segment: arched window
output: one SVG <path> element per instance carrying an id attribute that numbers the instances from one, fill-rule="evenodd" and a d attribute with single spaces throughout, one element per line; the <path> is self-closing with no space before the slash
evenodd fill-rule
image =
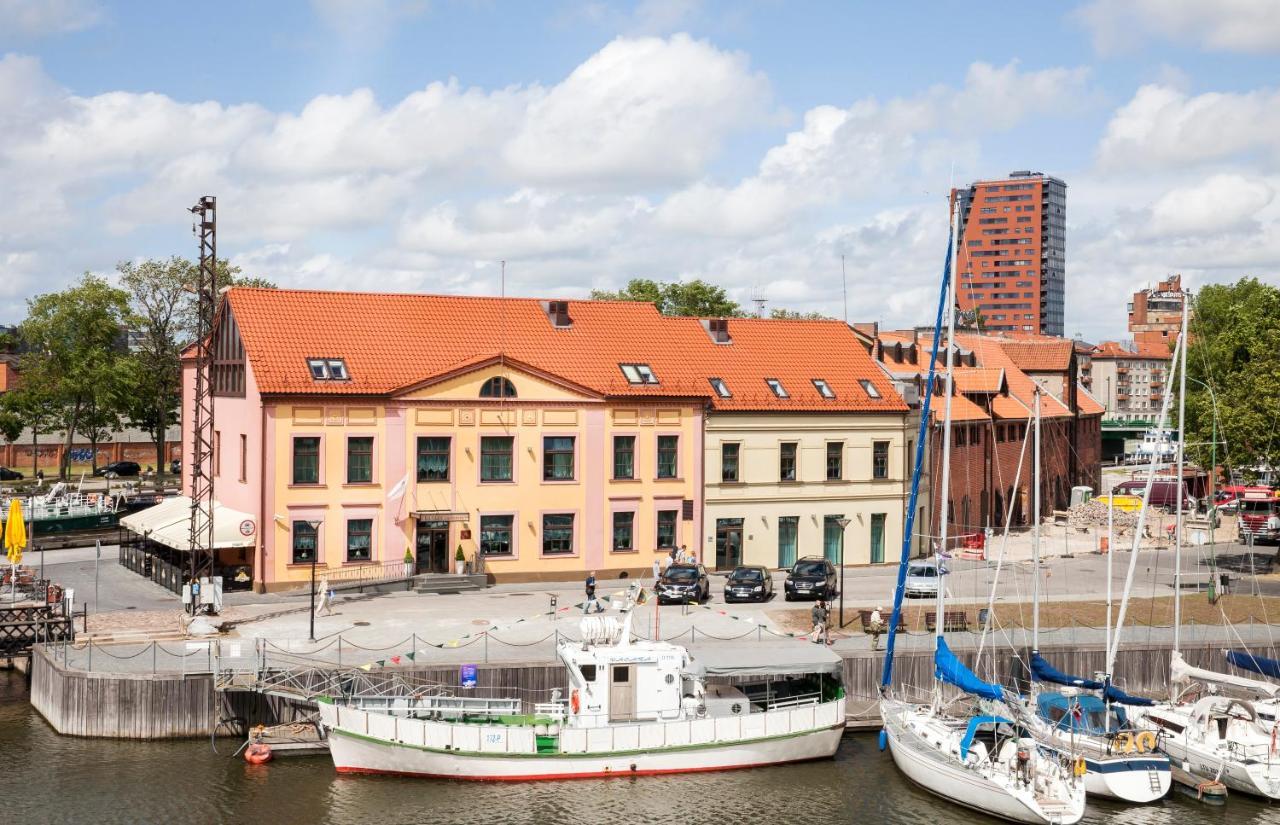
<path id="1" fill-rule="evenodd" d="M 505 377 L 495 376 L 485 381 L 480 390 L 480 397 L 485 398 L 512 398 L 516 397 L 516 391 L 511 381 Z"/>

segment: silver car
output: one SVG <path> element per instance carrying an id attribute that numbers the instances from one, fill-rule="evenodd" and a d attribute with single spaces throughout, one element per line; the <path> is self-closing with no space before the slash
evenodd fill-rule
<path id="1" fill-rule="evenodd" d="M 908 597 L 937 597 L 940 578 L 936 562 L 931 561 L 909 562 L 904 591 L 904 595 Z"/>

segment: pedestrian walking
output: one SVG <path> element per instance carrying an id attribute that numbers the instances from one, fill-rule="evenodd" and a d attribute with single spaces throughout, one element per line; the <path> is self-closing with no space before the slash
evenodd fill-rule
<path id="1" fill-rule="evenodd" d="M 816 644 L 829 644 L 828 633 L 827 627 L 828 623 L 829 613 L 823 600 L 818 600 L 815 604 L 811 611 L 811 617 L 813 628 L 811 641 Z"/>
<path id="2" fill-rule="evenodd" d="M 596 596 L 596 582 L 595 571 L 590 571 L 585 581 L 585 586 L 586 600 L 584 603 L 584 615 L 590 613 L 593 603 L 596 609 L 595 612 L 600 613 L 605 611 Z"/>
<path id="3" fill-rule="evenodd" d="M 661 573 L 661 568 L 660 561 L 657 557 L 653 561 L 653 573 L 656 587 L 657 582 L 660 577 Z"/>

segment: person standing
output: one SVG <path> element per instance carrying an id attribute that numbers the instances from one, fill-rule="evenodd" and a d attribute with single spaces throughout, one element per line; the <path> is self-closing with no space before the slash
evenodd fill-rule
<path id="1" fill-rule="evenodd" d="M 880 635 L 884 632 L 885 628 L 880 606 L 876 606 L 870 614 L 868 624 L 868 628 L 872 636 L 873 643 L 872 650 L 878 650 Z"/>
<path id="2" fill-rule="evenodd" d="M 584 615 L 590 613 L 593 603 L 596 608 L 595 612 L 605 612 L 596 596 L 596 582 L 595 571 L 590 571 L 585 581 L 585 588 L 586 600 L 584 603 Z"/>
<path id="3" fill-rule="evenodd" d="M 819 599 L 811 610 L 811 617 L 813 628 L 811 641 L 816 644 L 829 644 L 827 626 L 829 614 L 824 601 Z"/>

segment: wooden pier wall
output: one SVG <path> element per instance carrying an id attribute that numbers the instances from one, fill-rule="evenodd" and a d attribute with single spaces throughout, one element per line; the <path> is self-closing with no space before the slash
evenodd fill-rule
<path id="1" fill-rule="evenodd" d="M 63 670 L 43 648 L 35 648 L 32 659 L 31 703 L 59 734 L 90 737 L 144 739 L 204 737 L 215 731 L 219 735 L 243 736 L 252 725 L 288 723 L 306 718 L 315 709 L 308 702 L 244 691 L 216 692 L 210 674 L 131 674 L 89 673 Z M 566 688 L 562 666 L 556 663 L 534 662 L 477 665 L 479 686 L 468 694 L 495 697 L 518 695 L 530 701 L 546 701 L 552 688 Z M 865 651 L 845 656 L 843 667 L 851 725 L 868 727 L 878 721 L 877 701 L 884 651 Z M 1170 645 L 1132 645 L 1121 650 L 1117 662 L 1117 685 L 1134 694 L 1162 697 L 1168 682 Z M 1088 678 L 1104 667 L 1105 653 L 1099 645 L 1042 649 L 1058 670 Z M 917 692 L 931 688 L 933 669 L 930 651 L 901 652 L 895 659 L 894 684 L 900 690 L 914 687 Z M 1221 670 L 1225 665 L 1221 644 L 1184 646 L 1183 655 L 1190 665 Z M 445 684 L 457 684 L 458 665 L 435 665 L 399 669 L 424 679 Z M 1025 685 L 1026 675 L 1019 659 L 1004 648 L 997 652 L 996 667 L 1007 682 Z M 975 651 L 960 649 L 954 653 L 970 667 L 974 665 Z M 1277 647 L 1254 646 L 1254 653 L 1276 658 Z M 985 654 L 980 676 L 990 673 L 990 660 Z"/>

